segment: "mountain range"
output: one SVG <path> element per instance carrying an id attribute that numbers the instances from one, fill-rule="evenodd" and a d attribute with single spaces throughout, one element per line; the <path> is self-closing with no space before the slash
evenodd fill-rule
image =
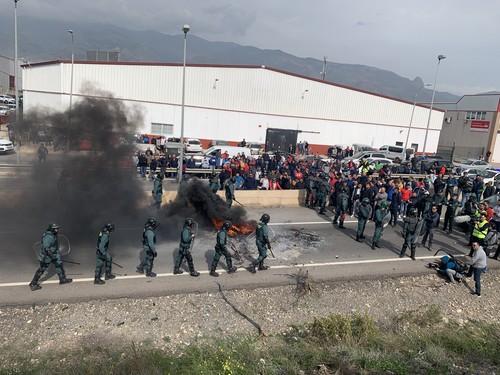
<path id="1" fill-rule="evenodd" d="M 119 50 L 121 61 L 140 61 L 181 62 L 183 57 L 183 35 L 169 35 L 152 30 L 138 31 L 106 24 L 96 24 L 85 22 L 74 23 L 70 24 L 75 36 L 75 59 L 85 59 L 87 50 Z M 232 42 L 214 42 L 189 34 L 187 63 L 226 64 L 265 65 L 314 78 L 320 78 L 320 73 L 323 69 L 323 61 L 319 59 L 298 57 L 280 50 L 272 50 L 240 45 Z M 391 71 L 364 65 L 327 62 L 326 80 L 340 84 L 412 102 L 423 84 L 421 77 L 410 79 L 399 75 Z M 70 27 L 67 23 L 60 21 L 23 17 L 19 17 L 19 56 L 31 62 L 69 58 L 71 53 L 71 39 L 66 30 Z M 0 49 L 2 55 L 13 56 L 13 20 L 0 15 Z M 436 102 L 455 102 L 461 97 L 445 92 L 436 92 Z M 430 102 L 433 90 L 422 89 L 418 97 L 418 102 Z"/>

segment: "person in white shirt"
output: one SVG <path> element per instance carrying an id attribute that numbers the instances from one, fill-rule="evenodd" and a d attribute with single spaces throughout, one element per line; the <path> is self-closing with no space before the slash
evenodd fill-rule
<path id="1" fill-rule="evenodd" d="M 269 180 L 265 174 L 260 180 L 260 183 L 259 190 L 269 190 Z"/>
<path id="2" fill-rule="evenodd" d="M 475 291 L 471 293 L 478 296 L 481 296 L 481 284 L 480 280 L 481 274 L 486 271 L 487 263 L 487 257 L 485 252 L 478 242 L 472 242 L 473 252 L 471 265 L 467 274 L 467 278 L 473 276 L 475 283 Z"/>

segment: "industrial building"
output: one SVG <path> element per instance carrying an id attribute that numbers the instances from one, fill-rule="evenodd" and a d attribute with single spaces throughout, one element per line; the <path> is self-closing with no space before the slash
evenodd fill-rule
<path id="1" fill-rule="evenodd" d="M 453 159 L 486 157 L 487 151 L 491 152 L 491 156 L 488 160 L 496 163 L 500 163 L 500 138 L 496 136 L 500 130 L 500 94 L 479 94 L 477 95 L 465 95 L 457 103 L 436 103 L 435 106 L 446 111 L 440 136 L 438 149 L 438 153 L 444 155 L 453 153 Z"/>
<path id="2" fill-rule="evenodd" d="M 264 66 L 204 65 L 189 64 L 186 69 L 185 120 L 185 137 L 200 139 L 205 146 L 212 140 L 221 140 L 237 142 L 245 138 L 247 142 L 265 143 L 267 128 L 299 130 L 298 141 L 308 141 L 313 152 L 326 153 L 328 146 L 338 144 L 365 144 L 377 147 L 384 145 L 407 145 L 422 153 L 430 108 L 400 100 L 298 75 Z M 73 79 L 73 103 L 84 97 L 105 98 L 111 95 L 113 100 L 121 100 L 129 107 L 142 111 L 143 120 L 139 127 L 138 132 L 160 134 L 172 137 L 179 137 L 181 132 L 182 64 L 131 62 L 75 61 Z M 27 65 L 23 66 L 24 113 L 39 107 L 44 107 L 54 110 L 68 110 L 71 87 L 71 62 L 58 60 Z M 430 119 L 426 152 L 436 152 L 444 115 L 444 110 L 434 109 Z"/>

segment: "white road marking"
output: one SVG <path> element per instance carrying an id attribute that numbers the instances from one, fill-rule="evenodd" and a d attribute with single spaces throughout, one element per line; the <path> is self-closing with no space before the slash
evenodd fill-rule
<path id="1" fill-rule="evenodd" d="M 298 225 L 324 225 L 329 224 L 327 225 L 332 225 L 332 221 L 312 221 L 308 222 L 286 222 L 270 223 L 267 225 L 272 226 L 279 226 Z M 347 220 L 343 222 L 346 223 L 356 223 L 359 221 L 355 220 Z"/>
<path id="2" fill-rule="evenodd" d="M 362 264 L 367 264 L 391 262 L 396 262 L 409 261 L 412 259 L 408 257 L 401 258 L 396 258 L 378 259 L 364 260 L 342 261 L 335 262 L 315 263 L 309 263 L 290 265 L 283 265 L 271 266 L 269 270 L 286 269 L 307 268 L 331 266 L 340 266 Z M 30 282 L 13 282 L 9 283 L 0 283 L 0 288 L 9 287 L 28 286 Z M 125 280 L 145 278 L 147 276 L 138 274 L 137 275 L 117 276 L 115 280 Z M 180 275 L 175 275 L 172 273 L 165 273 L 157 274 L 158 277 L 188 276 L 189 272 L 185 272 Z M 78 279 L 73 279 L 73 283 L 93 282 L 95 278 L 80 278 Z M 428 260 L 441 258 L 443 256 L 424 256 L 415 258 L 418 260 Z M 42 285 L 53 284 L 58 284 L 59 280 L 49 280 L 42 282 Z M 199 271 L 200 274 L 209 274 L 209 271 Z M 218 270 L 218 273 L 228 273 L 224 270 Z M 245 269 L 245 267 L 241 267 L 238 269 Z"/>

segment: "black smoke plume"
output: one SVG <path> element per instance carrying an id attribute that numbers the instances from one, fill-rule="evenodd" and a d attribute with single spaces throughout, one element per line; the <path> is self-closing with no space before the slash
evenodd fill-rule
<path id="1" fill-rule="evenodd" d="M 207 227 L 213 227 L 214 220 L 229 220 L 234 224 L 240 224 L 247 221 L 245 209 L 235 203 L 233 207 L 229 208 L 224 200 L 217 195 L 213 193 L 207 184 L 195 178 L 191 178 L 188 182 L 183 183 L 177 194 L 176 199 L 164 207 L 162 216 L 168 219 L 177 221 L 182 220 L 187 217 L 191 217 Z"/>
<path id="2" fill-rule="evenodd" d="M 34 165 L 32 175 L 19 176 L 14 186 L 19 186 L 19 191 L 10 191 L 7 199 L 0 205 L 3 228 L 22 231 L 24 237 L 37 240 L 48 224 L 54 222 L 60 224 L 63 232 L 77 244 L 85 239 L 94 242 L 99 229 L 108 222 L 116 223 L 117 227 L 134 225 L 139 227 L 136 237 L 140 236 L 140 228 L 150 213 L 144 187 L 136 177 L 133 156 L 135 149 L 132 140 L 137 124 L 141 123 L 140 113 L 125 107 L 120 101 L 85 98 L 74 105 L 70 120 L 68 112 L 56 113 L 48 113 L 41 111 L 34 111 L 25 115 L 21 123 L 16 126 L 16 139 L 26 142 L 33 141 L 42 133 L 53 140 L 54 146 L 65 147 L 69 146 L 72 151 L 65 153 L 49 155 L 48 162 Z M 82 147 L 88 148 L 86 152 L 74 152 Z"/>

